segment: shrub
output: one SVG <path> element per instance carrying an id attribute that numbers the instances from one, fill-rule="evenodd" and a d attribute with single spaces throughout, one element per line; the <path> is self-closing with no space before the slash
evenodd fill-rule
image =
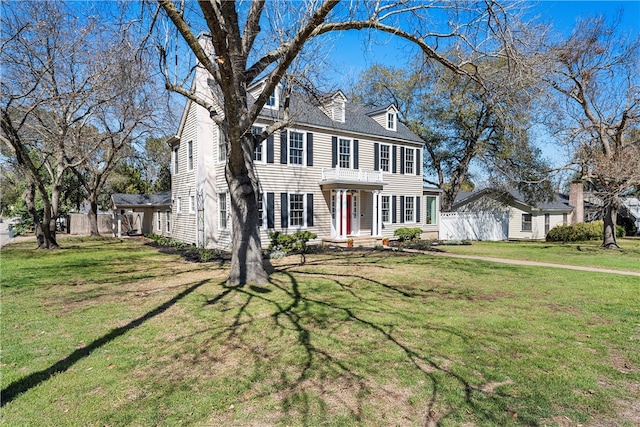
<path id="1" fill-rule="evenodd" d="M 418 240 L 422 232 L 421 228 L 411 228 L 403 227 L 395 230 L 394 234 L 401 242 L 406 241 Z"/>
<path id="2" fill-rule="evenodd" d="M 594 222 L 571 224 L 573 225 L 559 226 L 555 227 L 547 233 L 546 240 L 552 242 L 569 242 L 593 240 L 598 240 L 603 237 L 604 225 L 603 221 L 592 221 Z M 616 237 L 624 237 L 625 233 L 624 227 L 616 226 Z"/>
<path id="3" fill-rule="evenodd" d="M 307 248 L 307 242 L 312 239 L 316 239 L 316 234 L 308 231 L 298 231 L 293 234 L 286 234 L 279 231 L 271 231 L 268 233 L 270 240 L 269 250 L 272 252 L 280 251 L 286 253 L 293 251 L 306 252 Z"/>

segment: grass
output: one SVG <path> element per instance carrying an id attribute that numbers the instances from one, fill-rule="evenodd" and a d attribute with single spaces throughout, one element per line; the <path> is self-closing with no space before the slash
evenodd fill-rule
<path id="1" fill-rule="evenodd" d="M 640 239 L 618 239 L 619 249 L 611 249 L 601 248 L 601 241 L 593 241 L 562 244 L 558 243 L 522 242 L 475 242 L 471 245 L 440 246 L 439 249 L 451 253 L 468 255 L 489 256 L 497 258 L 501 258 L 583 266 L 632 271 L 640 271 Z"/>
<path id="2" fill-rule="evenodd" d="M 479 261 L 376 251 L 357 251 L 307 256 L 305 265 L 296 256 L 274 261 L 270 284 L 264 286 L 226 287 L 226 265 L 189 262 L 145 245 L 142 240 L 69 240 L 61 251 L 34 251 L 20 243 L 3 248 L 1 256 L 2 301 L 1 346 L 2 425 L 286 425 L 377 426 L 400 425 L 484 426 L 505 425 L 638 425 L 640 393 L 640 283 L 633 277 L 495 264 Z"/>

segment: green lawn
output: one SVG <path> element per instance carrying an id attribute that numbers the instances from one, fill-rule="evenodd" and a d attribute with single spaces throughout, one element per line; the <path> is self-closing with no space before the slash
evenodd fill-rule
<path id="1" fill-rule="evenodd" d="M 602 249 L 600 241 L 595 241 L 561 244 L 563 243 L 517 242 L 474 242 L 470 245 L 441 246 L 437 248 L 446 252 L 458 254 L 484 256 L 571 265 L 584 266 L 633 271 L 640 271 L 640 239 L 618 239 L 619 249 Z"/>
<path id="2" fill-rule="evenodd" d="M 449 426 L 544 425 L 637 425 L 640 420 L 640 280 L 634 277 L 528 267 L 387 251 L 350 251 L 308 256 L 304 265 L 298 256 L 273 261 L 274 272 L 268 286 L 225 287 L 226 266 L 213 263 L 188 263 L 176 255 L 162 253 L 139 240 L 79 239 L 64 241 L 65 250 L 36 252 L 23 243 L 4 247 L 1 254 L 2 303 L 1 344 L 2 425 L 109 426 L 136 425 L 343 426 L 436 425 Z"/>

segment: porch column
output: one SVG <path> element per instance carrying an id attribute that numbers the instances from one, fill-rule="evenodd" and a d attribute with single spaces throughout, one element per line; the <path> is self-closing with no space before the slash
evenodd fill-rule
<path id="1" fill-rule="evenodd" d="M 377 236 L 378 234 L 378 192 L 379 191 L 375 190 L 372 193 L 373 202 L 372 213 L 372 223 L 371 232 L 372 236 Z"/>
<path id="2" fill-rule="evenodd" d="M 347 215 L 348 211 L 347 206 L 347 191 L 342 189 L 341 193 L 341 197 L 340 201 L 341 207 L 341 215 L 340 238 L 346 238 L 347 234 Z"/>
<path id="3" fill-rule="evenodd" d="M 334 222 L 336 238 L 341 238 L 341 220 L 342 216 L 341 203 L 342 198 L 341 197 L 341 190 L 335 190 L 334 195 L 334 201 L 335 215 Z"/>
<path id="4" fill-rule="evenodd" d="M 383 230 L 382 223 L 382 207 L 381 190 L 377 190 L 378 197 L 378 201 L 377 208 L 378 206 L 377 218 L 378 222 L 377 223 L 378 236 L 382 236 L 382 228 Z"/>

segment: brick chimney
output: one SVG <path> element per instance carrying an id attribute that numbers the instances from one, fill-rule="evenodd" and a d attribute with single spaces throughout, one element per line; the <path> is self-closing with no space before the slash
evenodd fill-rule
<path id="1" fill-rule="evenodd" d="M 574 209 L 571 215 L 571 224 L 575 224 L 577 223 L 584 222 L 584 202 L 583 185 L 581 182 L 579 182 L 570 184 L 569 204 L 575 208 Z"/>

